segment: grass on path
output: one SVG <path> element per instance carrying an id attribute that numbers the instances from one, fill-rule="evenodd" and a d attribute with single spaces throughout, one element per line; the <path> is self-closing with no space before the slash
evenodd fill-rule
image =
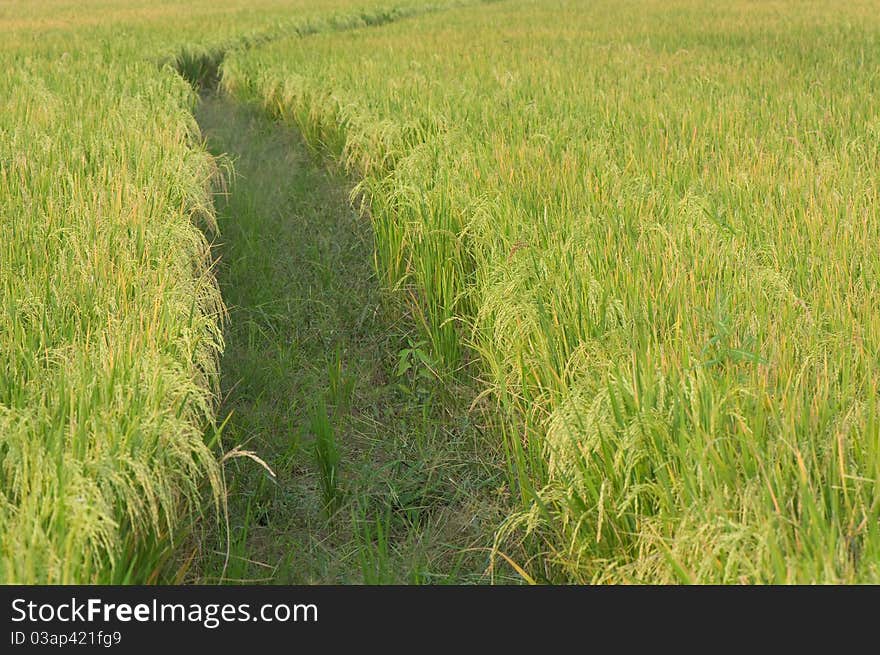
<path id="1" fill-rule="evenodd" d="M 451 410 L 450 397 L 468 398 L 467 390 L 441 391 L 411 325 L 379 290 L 372 262 L 372 235 L 369 224 L 349 207 L 346 181 L 320 164 L 292 131 L 220 95 L 206 94 L 196 115 L 213 154 L 228 154 L 236 170 L 225 193 L 216 198 L 220 231 L 218 277 L 230 313 L 222 368 L 224 401 L 219 417 L 229 416 L 221 437 L 227 451 L 236 446 L 255 452 L 275 471 L 275 481 L 254 461 L 243 456 L 226 461 L 230 537 L 227 543 L 225 527 L 204 535 L 198 577 L 202 581 L 263 581 L 281 583 L 408 583 L 476 582 L 485 580 L 493 532 L 505 515 L 507 499 L 500 456 L 482 435 L 478 419 L 463 406 Z"/>

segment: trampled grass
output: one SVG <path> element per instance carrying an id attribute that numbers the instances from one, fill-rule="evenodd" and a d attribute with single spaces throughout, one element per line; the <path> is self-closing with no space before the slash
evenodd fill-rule
<path id="1" fill-rule="evenodd" d="M 504 478 L 500 449 L 468 406 L 473 394 L 458 388 L 451 403 L 404 339 L 414 326 L 397 301 L 381 290 L 372 264 L 370 223 L 348 206 L 348 180 L 316 161 L 296 134 L 266 117 L 259 109 L 243 107 L 219 94 L 207 93 L 196 113 L 211 151 L 233 159 L 235 172 L 216 201 L 218 222 L 224 227 L 216 273 L 229 313 L 221 369 L 223 444 L 257 452 L 275 472 L 273 477 L 244 457 L 233 461 L 224 469 L 228 492 L 228 528 L 206 523 L 197 543 L 202 556 L 192 567 L 190 579 L 198 581 L 269 581 L 292 584 L 333 583 L 476 582 L 484 579 L 494 532 L 510 506 L 497 492 Z"/>
<path id="2" fill-rule="evenodd" d="M 313 146 L 330 153 L 363 178 L 360 188 L 375 225 L 377 261 L 388 285 L 415 293 L 433 353 L 453 373 L 470 351 L 478 354 L 487 389 L 509 421 L 508 445 L 511 479 L 520 487 L 524 507 L 499 533 L 500 545 L 526 535 L 535 558 L 522 564 L 535 579 L 559 581 L 836 582 L 880 579 L 880 425 L 878 421 L 878 213 L 880 14 L 876 3 L 684 2 L 512 2 L 439 14 L 374 29 L 283 41 L 228 58 L 222 67 L 224 88 L 297 125 Z"/>

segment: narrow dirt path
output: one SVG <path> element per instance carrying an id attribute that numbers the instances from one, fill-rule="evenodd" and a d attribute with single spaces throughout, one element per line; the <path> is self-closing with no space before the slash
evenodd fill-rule
<path id="1" fill-rule="evenodd" d="M 214 93 L 205 95 L 196 115 L 212 153 L 230 155 L 236 172 L 225 195 L 216 197 L 221 236 L 218 276 L 230 315 L 222 364 L 224 403 L 219 416 L 230 416 L 221 434 L 225 450 L 237 445 L 257 453 L 277 473 L 275 481 L 253 460 L 239 457 L 228 462 L 230 541 L 223 530 L 211 531 L 202 539 L 202 556 L 196 576 L 200 581 L 263 581 L 281 583 L 394 583 L 477 582 L 485 579 L 493 532 L 505 514 L 504 470 L 465 409 L 449 412 L 449 393 L 441 403 L 413 349 L 419 350 L 406 320 L 391 320 L 372 268 L 372 236 L 368 223 L 350 210 L 345 181 L 316 162 L 296 134 L 253 110 Z"/>

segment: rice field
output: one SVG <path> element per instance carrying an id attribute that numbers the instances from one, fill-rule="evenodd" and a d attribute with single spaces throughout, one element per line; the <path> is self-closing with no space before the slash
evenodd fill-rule
<path id="1" fill-rule="evenodd" d="M 352 181 L 351 203 L 371 226 L 374 271 L 393 308 L 411 324 L 409 347 L 392 348 L 415 403 L 431 392 L 489 418 L 484 437 L 499 451 L 505 515 L 486 531 L 485 580 L 556 583 L 880 583 L 880 265 L 875 246 L 880 240 L 880 3 L 864 0 L 841 5 L 831 0 L 715 3 L 708 0 L 402 2 L 273 0 L 154 4 L 89 0 L 0 7 L 0 104 L 0 582 L 148 582 L 166 579 L 189 523 L 209 521 L 228 496 L 223 453 L 217 428 L 226 309 L 216 278 L 215 192 L 224 160 L 206 150 L 194 117 L 197 85 L 217 84 L 224 96 L 284 125 Z M 337 463 L 319 444 L 317 462 L 326 495 L 333 496 Z M 357 553 L 395 539 L 392 530 L 354 542 Z"/>

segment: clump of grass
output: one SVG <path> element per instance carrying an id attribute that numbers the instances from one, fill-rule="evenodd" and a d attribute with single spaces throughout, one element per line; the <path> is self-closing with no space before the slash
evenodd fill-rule
<path id="1" fill-rule="evenodd" d="M 393 555 L 391 550 L 392 511 L 390 506 L 372 516 L 365 507 L 356 506 L 352 507 L 352 524 L 358 528 L 357 537 L 358 548 L 357 553 L 361 576 L 363 583 L 373 585 L 394 584 L 396 577 L 393 565 Z"/>
<path id="2" fill-rule="evenodd" d="M 335 414 L 343 414 L 349 410 L 357 380 L 344 369 L 342 346 L 337 346 L 334 352 L 334 356 L 328 366 L 328 398 L 332 403 Z"/>
<path id="3" fill-rule="evenodd" d="M 342 495 L 338 478 L 339 453 L 336 445 L 334 430 L 327 411 L 326 403 L 322 397 L 313 412 L 310 424 L 310 430 L 314 438 L 314 456 L 319 473 L 324 509 L 328 517 L 333 515 L 339 507 Z"/>

